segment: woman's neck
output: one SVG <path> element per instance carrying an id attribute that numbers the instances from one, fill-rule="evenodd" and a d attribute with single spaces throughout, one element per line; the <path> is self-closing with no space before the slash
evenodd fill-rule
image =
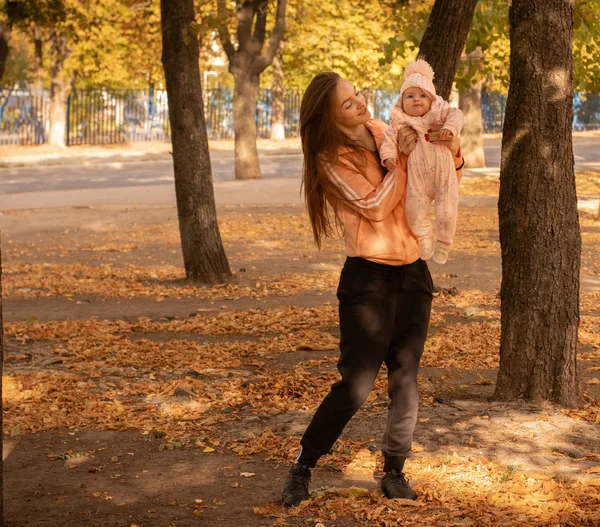
<path id="1" fill-rule="evenodd" d="M 370 132 L 369 131 L 365 124 L 362 124 L 351 127 L 339 126 L 340 130 L 348 137 L 353 140 L 359 141 L 365 139 Z"/>
<path id="2" fill-rule="evenodd" d="M 377 150 L 376 142 L 368 127 L 364 123 L 353 127 L 344 127 L 340 126 L 340 129 L 347 137 L 358 145 L 372 152 Z"/>

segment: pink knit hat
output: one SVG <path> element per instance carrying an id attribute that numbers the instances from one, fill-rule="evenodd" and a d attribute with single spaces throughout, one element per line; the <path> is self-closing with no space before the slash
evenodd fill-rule
<path id="1" fill-rule="evenodd" d="M 401 88 L 400 99 L 401 101 L 403 93 L 406 89 L 414 87 L 422 89 L 432 101 L 436 99 L 436 91 L 433 82 L 434 76 L 434 72 L 429 63 L 422 59 L 418 59 L 407 67 L 405 71 L 405 80 Z"/>

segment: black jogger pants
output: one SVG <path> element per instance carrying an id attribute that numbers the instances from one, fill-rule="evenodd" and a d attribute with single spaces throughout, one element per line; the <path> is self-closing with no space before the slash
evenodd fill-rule
<path id="1" fill-rule="evenodd" d="M 348 422 L 366 400 L 383 362 L 388 368 L 388 394 L 390 398 L 387 423 L 383 438 L 384 470 L 395 468 L 402 470 L 405 458 L 410 457 L 413 431 L 416 423 L 418 404 L 417 373 L 428 330 L 434 284 L 426 263 L 420 259 L 411 264 L 396 266 L 381 264 L 357 257 L 348 257 L 342 270 L 338 289 L 340 332 L 340 357 L 337 365 L 342 379 L 331 386 L 331 390 L 319 406 L 301 440 L 301 451 L 296 461 L 314 467 L 320 457 L 330 450 Z"/>

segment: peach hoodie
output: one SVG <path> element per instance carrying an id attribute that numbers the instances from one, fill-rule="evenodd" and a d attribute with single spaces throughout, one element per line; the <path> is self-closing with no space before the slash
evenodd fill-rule
<path id="1" fill-rule="evenodd" d="M 344 228 L 346 255 L 350 257 L 361 257 L 379 263 L 391 265 L 401 265 L 413 263 L 419 258 L 419 249 L 416 239 L 408 225 L 405 213 L 405 197 L 407 182 L 407 157 L 400 153 L 396 169 L 384 176 L 382 167 L 378 158 L 374 153 L 364 150 L 365 166 L 360 153 L 354 153 L 350 148 L 344 148 L 335 164 L 322 161 L 319 165 L 326 175 L 329 184 L 325 189 L 327 199 Z M 371 119 L 365 123 L 373 136 L 379 150 L 387 126 L 383 121 Z M 462 164 L 462 155 L 454 159 L 456 168 Z M 457 170 L 458 178 L 462 176 L 462 170 Z"/>

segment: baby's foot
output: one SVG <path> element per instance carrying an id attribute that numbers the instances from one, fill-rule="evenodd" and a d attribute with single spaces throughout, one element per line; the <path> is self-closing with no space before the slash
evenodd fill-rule
<path id="1" fill-rule="evenodd" d="M 448 258 L 449 250 L 449 245 L 438 240 L 435 246 L 435 251 L 433 255 L 433 262 L 442 265 L 446 263 Z"/>
<path id="2" fill-rule="evenodd" d="M 434 248 L 434 241 L 432 237 L 428 237 L 419 239 L 419 245 L 420 255 L 421 259 L 426 261 L 431 259 L 433 254 Z"/>

